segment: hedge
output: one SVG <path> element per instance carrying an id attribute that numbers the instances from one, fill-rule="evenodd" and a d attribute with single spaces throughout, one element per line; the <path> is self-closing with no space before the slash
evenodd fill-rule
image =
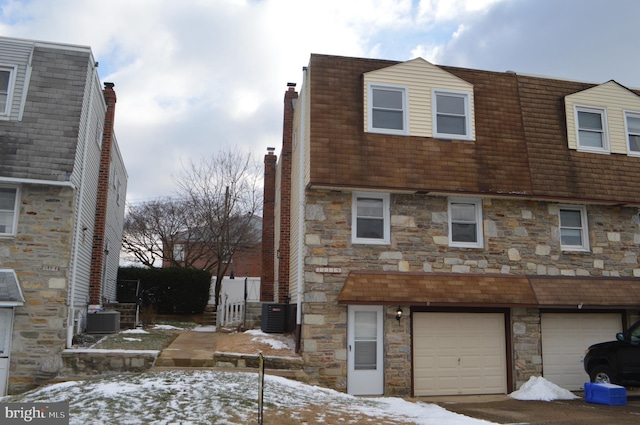
<path id="1" fill-rule="evenodd" d="M 210 273 L 202 270 L 179 268 L 157 268 L 149 269 L 137 267 L 120 267 L 118 274 L 118 282 L 117 297 L 119 302 L 138 302 L 143 306 L 154 306 L 159 314 L 199 314 L 203 312 L 208 302 L 211 279 Z M 136 300 L 136 290 L 138 279 L 140 283 L 139 296 Z"/>

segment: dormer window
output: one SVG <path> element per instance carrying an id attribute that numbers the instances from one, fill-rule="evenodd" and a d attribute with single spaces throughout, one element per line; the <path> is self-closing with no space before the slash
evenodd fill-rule
<path id="1" fill-rule="evenodd" d="M 435 137 L 451 139 L 470 139 L 471 130 L 470 119 L 469 95 L 465 93 L 435 90 L 433 92 L 434 133 Z"/>
<path id="2" fill-rule="evenodd" d="M 640 113 L 629 112 L 625 112 L 625 118 L 626 130 L 629 153 L 633 155 L 640 155 Z"/>
<path id="3" fill-rule="evenodd" d="M 406 88 L 398 86 L 380 85 L 375 85 L 371 84 L 369 87 L 369 127 L 369 131 L 378 133 L 397 134 L 407 134 L 408 130 L 407 96 L 406 92 Z"/>
<path id="4" fill-rule="evenodd" d="M 607 132 L 607 127 L 606 110 L 602 108 L 575 106 L 576 116 L 576 123 L 578 138 L 578 149 L 588 151 L 607 153 L 609 152 L 609 144 Z"/>

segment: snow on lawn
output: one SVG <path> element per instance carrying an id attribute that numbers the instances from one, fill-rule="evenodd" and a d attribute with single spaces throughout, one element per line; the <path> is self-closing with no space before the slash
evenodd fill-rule
<path id="1" fill-rule="evenodd" d="M 148 334 L 150 333 L 146 331 L 141 329 L 128 329 L 130 330 L 126 330 L 119 332 L 122 334 Z"/>
<path id="2" fill-rule="evenodd" d="M 251 340 L 270 345 L 272 348 L 277 349 L 294 350 L 295 346 L 293 339 L 289 338 L 284 340 L 275 338 L 273 335 L 265 333 L 260 330 L 248 330 L 244 333 L 255 336 Z"/>
<path id="3" fill-rule="evenodd" d="M 131 375 L 121 375 L 92 380 L 66 382 L 45 387 L 16 396 L 0 398 L 0 402 L 70 402 L 70 424 L 119 425 L 154 425 L 245 424 L 257 422 L 258 402 L 258 377 L 256 373 L 208 371 L 165 371 Z M 352 418 L 363 418 L 370 423 L 412 423 L 422 425 L 489 425 L 493 423 L 456 414 L 436 405 L 423 403 L 412 403 L 399 398 L 376 398 L 356 397 L 328 389 L 309 385 L 279 377 L 266 375 L 264 391 L 264 423 L 278 423 L 273 419 L 284 411 L 293 418 L 301 418 L 311 409 L 318 408 L 314 423 L 331 423 L 338 418 L 341 423 L 353 423 Z M 308 423 L 301 419 L 299 423 Z"/>
<path id="4" fill-rule="evenodd" d="M 151 329 L 158 330 L 184 330 L 184 328 L 178 327 L 171 325 L 156 325 Z"/>
<path id="5" fill-rule="evenodd" d="M 543 401 L 564 400 L 568 400 L 580 398 L 569 391 L 560 387 L 541 377 L 532 376 L 526 383 L 522 385 L 520 389 L 509 394 L 509 397 L 519 400 L 532 400 Z"/>

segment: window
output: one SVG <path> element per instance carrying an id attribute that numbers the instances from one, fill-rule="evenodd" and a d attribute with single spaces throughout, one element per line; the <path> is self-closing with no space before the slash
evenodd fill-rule
<path id="1" fill-rule="evenodd" d="M 0 187 L 0 235 L 15 235 L 16 231 L 16 226 L 18 206 L 18 189 L 9 187 Z"/>
<path id="2" fill-rule="evenodd" d="M 368 130 L 374 132 L 393 134 L 408 134 L 408 119 L 406 93 L 406 89 L 402 87 L 392 86 L 369 85 L 369 109 Z"/>
<path id="3" fill-rule="evenodd" d="M 578 139 L 578 148 L 582 150 L 601 152 L 609 152 L 609 147 L 606 122 L 606 114 L 605 109 L 598 108 L 584 107 L 576 106 L 576 120 Z"/>
<path id="4" fill-rule="evenodd" d="M 589 250 L 586 207 L 582 206 L 561 206 L 559 210 L 559 218 L 561 245 L 561 250 L 578 251 L 585 251 Z"/>
<path id="5" fill-rule="evenodd" d="M 0 116 L 8 116 L 10 113 L 11 100 L 13 92 L 13 76 L 15 72 L 15 69 L 11 67 L 0 67 Z"/>
<path id="6" fill-rule="evenodd" d="M 184 261 L 184 245 L 180 244 L 174 244 L 173 251 L 173 255 L 174 259 L 176 262 L 180 262 Z"/>
<path id="7" fill-rule="evenodd" d="M 629 153 L 634 154 L 640 155 L 640 113 L 625 112 L 625 119 L 627 136 Z"/>
<path id="8" fill-rule="evenodd" d="M 390 243 L 390 225 L 389 194 L 367 193 L 356 193 L 353 194 L 352 209 L 352 242 L 366 244 L 386 244 Z"/>
<path id="9" fill-rule="evenodd" d="M 449 240 L 450 246 L 461 247 L 479 248 L 483 247 L 482 216 L 482 201 L 479 199 L 449 198 Z"/>
<path id="10" fill-rule="evenodd" d="M 433 95 L 434 103 L 433 107 L 434 121 L 434 136 L 438 137 L 464 139 L 470 139 L 471 135 L 469 97 L 468 93 L 437 91 L 433 90 Z"/>

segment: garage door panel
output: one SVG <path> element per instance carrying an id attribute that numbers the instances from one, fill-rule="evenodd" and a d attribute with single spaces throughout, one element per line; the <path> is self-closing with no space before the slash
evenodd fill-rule
<path id="1" fill-rule="evenodd" d="M 592 344 L 614 339 L 617 332 L 621 331 L 621 314 L 615 313 L 543 313 L 541 317 L 543 368 L 543 376 L 548 380 L 563 388 L 573 391 L 583 389 L 584 382 L 588 382 L 589 378 L 583 368 L 584 350 Z"/>
<path id="2" fill-rule="evenodd" d="M 506 354 L 504 328 L 504 315 L 499 313 L 415 313 L 413 331 L 414 363 L 414 390 L 416 395 L 477 394 L 506 393 Z"/>

